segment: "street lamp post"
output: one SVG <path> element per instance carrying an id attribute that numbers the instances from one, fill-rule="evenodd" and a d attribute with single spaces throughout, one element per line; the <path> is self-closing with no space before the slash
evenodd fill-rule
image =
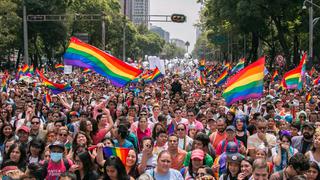
<path id="1" fill-rule="evenodd" d="M 27 20 L 26 4 L 25 0 L 23 2 L 23 37 L 24 53 L 24 58 L 25 64 L 29 64 L 28 49 L 28 37 Z"/>
<path id="2" fill-rule="evenodd" d="M 309 63 L 313 61 L 313 29 L 314 25 L 318 22 L 319 18 L 317 18 L 313 19 L 313 6 L 314 6 L 320 9 L 320 5 L 319 7 L 318 5 L 313 3 L 313 0 L 306 0 L 303 2 L 303 6 L 302 9 L 306 9 L 307 7 L 306 8 L 306 3 L 308 3 L 310 4 L 309 9 L 309 58 L 308 56 Z"/>

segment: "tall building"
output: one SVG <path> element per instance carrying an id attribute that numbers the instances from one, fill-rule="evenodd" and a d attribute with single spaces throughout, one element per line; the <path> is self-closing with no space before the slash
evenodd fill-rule
<path id="1" fill-rule="evenodd" d="M 184 49 L 186 49 L 185 42 L 183 40 L 179 39 L 178 39 L 172 38 L 174 39 L 170 39 L 170 43 L 172 43 L 176 45 L 178 47 Z"/>
<path id="2" fill-rule="evenodd" d="M 156 33 L 161 37 L 167 42 L 169 42 L 170 37 L 170 33 L 169 32 L 164 30 L 163 28 L 156 26 L 152 26 L 150 27 L 150 31 L 151 31 L 155 33 Z"/>
<path id="3" fill-rule="evenodd" d="M 126 6 L 126 16 L 136 25 L 144 24 L 145 25 L 148 27 L 149 23 L 150 7 L 150 0 L 120 0 L 121 10 L 122 13 L 124 13 L 124 6 Z M 125 3 L 127 4 L 124 4 Z"/>

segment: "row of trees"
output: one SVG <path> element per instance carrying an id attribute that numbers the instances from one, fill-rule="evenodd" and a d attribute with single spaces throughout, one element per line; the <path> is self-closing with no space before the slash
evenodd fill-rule
<path id="1" fill-rule="evenodd" d="M 239 0 L 235 1 L 229 0 L 199 0 L 199 3 L 204 3 L 201 12 L 201 19 L 199 25 L 203 30 L 203 37 L 198 39 L 194 54 L 202 55 L 218 51 L 224 57 L 221 59 L 230 59 L 230 52 L 232 48 L 233 60 L 244 56 L 251 60 L 257 59 L 259 55 L 268 55 L 269 59 L 273 60 L 277 54 L 281 54 L 286 58 L 287 64 L 296 64 L 299 60 L 301 50 L 308 50 L 308 11 L 302 8 L 303 4 L 303 0 L 294 1 L 290 0 Z M 314 56 L 316 57 L 319 51 L 320 45 L 320 34 L 319 27 L 315 26 L 314 33 Z M 320 9 L 314 9 L 315 15 L 316 18 Z M 207 53 L 199 52 L 199 48 L 201 52 L 205 48 Z M 313 0 L 316 4 L 320 2 L 319 0 Z M 208 41 L 209 45 L 204 42 Z"/>
<path id="2" fill-rule="evenodd" d="M 77 14 L 105 14 L 106 34 L 106 50 L 110 52 L 115 56 L 122 57 L 122 51 L 124 18 L 120 11 L 121 8 L 118 0 L 49 0 L 1 0 L 0 3 L 0 60 L 10 62 L 10 57 L 14 52 L 18 52 L 17 62 L 21 61 L 23 52 L 23 30 L 22 15 L 23 2 L 25 2 L 27 10 L 27 14 L 32 15 L 38 14 L 45 15 L 60 15 L 67 14 L 71 17 Z M 43 63 L 41 60 L 44 56 L 50 63 L 54 59 L 60 60 L 68 44 L 69 37 L 77 33 L 89 33 L 89 43 L 97 47 L 102 47 L 101 37 L 102 35 L 101 21 L 76 21 L 73 17 L 65 21 L 35 22 L 28 22 L 28 32 L 29 56 L 32 64 L 39 65 Z M 146 55 L 160 55 L 165 46 L 172 46 L 168 44 L 156 34 L 149 31 L 146 27 L 133 25 L 130 21 L 126 20 L 126 56 L 135 59 L 142 58 Z M 169 54 L 164 54 L 166 58 L 174 58 Z"/>

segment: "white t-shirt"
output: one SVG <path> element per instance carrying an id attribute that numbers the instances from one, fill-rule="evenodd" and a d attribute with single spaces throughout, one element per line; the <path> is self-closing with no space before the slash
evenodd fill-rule
<path id="1" fill-rule="evenodd" d="M 155 173 L 155 169 L 151 169 L 146 171 L 147 174 L 151 175 L 154 179 L 159 180 L 172 180 L 170 179 L 179 180 L 184 180 L 184 179 L 179 171 L 170 168 L 168 172 L 166 174 L 162 175 L 161 175 L 156 172 Z"/>

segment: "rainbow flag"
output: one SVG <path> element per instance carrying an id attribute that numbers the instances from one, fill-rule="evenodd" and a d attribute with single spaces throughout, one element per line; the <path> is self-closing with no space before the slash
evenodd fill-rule
<path id="1" fill-rule="evenodd" d="M 34 73 L 34 66 L 32 64 L 29 69 L 29 72 L 32 76 Z"/>
<path id="2" fill-rule="evenodd" d="M 163 76 L 162 75 L 159 69 L 156 67 L 150 77 L 150 80 L 154 82 L 155 81 L 159 78 Z"/>
<path id="3" fill-rule="evenodd" d="M 43 104 L 47 104 L 45 105 L 49 106 L 51 102 L 51 97 L 46 91 L 43 96 Z"/>
<path id="4" fill-rule="evenodd" d="M 25 64 L 22 69 L 22 73 L 25 74 L 27 74 L 29 70 L 29 68 L 28 64 Z"/>
<path id="5" fill-rule="evenodd" d="M 2 87 L 2 92 L 7 92 L 7 78 L 8 77 L 4 76 L 2 78 L 1 89 Z"/>
<path id="6" fill-rule="evenodd" d="M 56 64 L 55 67 L 55 69 L 60 70 L 64 70 L 64 65 L 62 64 Z"/>
<path id="7" fill-rule="evenodd" d="M 206 83 L 206 82 L 205 78 L 201 75 L 200 75 L 198 80 L 200 84 L 200 85 L 204 86 Z"/>
<path id="8" fill-rule="evenodd" d="M 311 98 L 311 92 L 308 92 L 306 96 L 306 101 L 309 102 L 310 102 Z"/>
<path id="9" fill-rule="evenodd" d="M 217 79 L 216 79 L 215 83 L 218 87 L 219 86 L 223 85 L 226 81 L 228 77 L 228 73 L 229 69 L 225 69 Z"/>
<path id="10" fill-rule="evenodd" d="M 105 147 L 103 148 L 104 156 L 105 158 L 109 158 L 111 156 L 115 156 L 119 157 L 123 164 L 125 165 L 126 163 L 126 159 L 128 155 L 130 149 L 126 148 L 114 147 Z"/>
<path id="11" fill-rule="evenodd" d="M 314 85 L 318 85 L 320 81 L 320 76 L 314 80 L 313 83 Z"/>
<path id="12" fill-rule="evenodd" d="M 65 64 L 70 65 L 82 67 L 91 69 L 105 77 L 109 79 L 114 86 L 122 87 L 137 77 L 142 71 L 136 68 L 131 66 L 126 63 L 107 53 L 95 47 L 85 43 L 74 37 L 72 37 L 69 46 L 66 51 L 64 55 L 64 60 Z"/>
<path id="13" fill-rule="evenodd" d="M 87 73 L 92 72 L 92 70 L 88 68 L 84 68 L 83 73 Z"/>
<path id="14" fill-rule="evenodd" d="M 238 101 L 247 99 L 252 98 L 260 98 L 263 94 L 263 84 L 265 61 L 265 57 L 261 57 L 255 62 L 243 69 L 233 76 L 228 80 L 227 86 L 223 93 L 223 97 L 224 97 L 228 106 Z"/>
<path id="15" fill-rule="evenodd" d="M 284 75 L 283 79 L 281 83 L 284 88 L 287 89 L 297 89 L 301 90 L 302 89 L 304 73 L 305 73 L 305 66 L 306 54 L 304 54 L 299 64 L 299 66 L 294 69 L 291 70 L 284 74 Z"/>
<path id="16" fill-rule="evenodd" d="M 54 83 L 50 81 L 45 77 L 44 76 L 40 71 L 36 70 L 42 81 L 43 85 L 50 89 L 51 90 L 53 94 L 58 94 L 66 91 L 70 91 L 72 88 L 69 84 L 62 84 Z"/>
<path id="17" fill-rule="evenodd" d="M 204 71 L 205 69 L 205 63 L 206 63 L 205 59 L 201 59 L 199 62 L 199 69 L 200 71 Z"/>
<path id="18" fill-rule="evenodd" d="M 231 74 L 235 73 L 239 71 L 244 68 L 245 58 L 241 58 L 235 67 L 233 67 L 232 71 L 231 69 Z"/>
<path id="19" fill-rule="evenodd" d="M 273 75 L 271 81 L 273 82 L 278 81 L 279 78 L 278 71 L 276 70 Z"/>

